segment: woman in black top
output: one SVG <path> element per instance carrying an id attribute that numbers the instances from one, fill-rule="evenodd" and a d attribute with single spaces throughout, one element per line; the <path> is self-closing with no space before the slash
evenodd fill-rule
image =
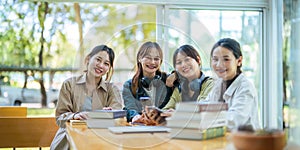
<path id="1" fill-rule="evenodd" d="M 132 79 L 130 79 L 124 83 L 122 95 L 124 100 L 125 108 L 128 112 L 127 119 L 128 123 L 130 121 L 134 122 L 135 120 L 139 119 L 142 112 L 144 106 L 155 106 L 159 108 L 163 108 L 168 101 L 172 93 L 172 88 L 167 87 L 165 83 L 166 82 L 167 74 L 164 72 L 160 71 L 160 69 L 163 59 L 162 49 L 160 47 L 156 42 L 145 42 L 139 49 L 136 59 L 135 73 Z"/>

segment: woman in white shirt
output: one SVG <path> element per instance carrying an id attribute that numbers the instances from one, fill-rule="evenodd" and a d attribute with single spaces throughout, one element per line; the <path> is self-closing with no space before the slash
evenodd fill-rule
<path id="1" fill-rule="evenodd" d="M 211 51 L 211 65 L 213 70 L 217 75 L 220 79 L 215 82 L 215 87 L 208 96 L 207 100 L 219 101 L 228 103 L 229 108 L 227 117 L 228 123 L 228 128 L 231 129 L 236 128 L 241 125 L 251 125 L 255 129 L 259 129 L 260 125 L 258 117 L 258 109 L 257 92 L 254 86 L 244 75 L 241 70 L 243 58 L 239 43 L 233 39 L 228 38 L 224 38 L 219 40 L 213 47 Z"/>

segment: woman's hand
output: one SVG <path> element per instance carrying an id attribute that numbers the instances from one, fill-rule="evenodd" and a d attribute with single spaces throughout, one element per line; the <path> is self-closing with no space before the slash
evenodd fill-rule
<path id="1" fill-rule="evenodd" d="M 103 110 L 112 110 L 112 107 L 103 107 Z"/>
<path id="2" fill-rule="evenodd" d="M 164 112 L 156 107 L 148 107 L 146 106 L 145 110 L 145 114 L 152 124 L 153 123 L 155 125 L 164 125 L 166 124 L 166 120 L 165 118 L 167 117 L 160 115 Z"/>
<path id="3" fill-rule="evenodd" d="M 141 118 L 141 115 L 135 115 L 132 119 L 132 123 L 139 122 Z"/>
<path id="4" fill-rule="evenodd" d="M 162 114 L 161 112 L 161 116 L 167 117 L 171 117 L 173 113 L 175 110 L 171 108 L 172 109 L 168 109 L 168 110 L 163 112 Z"/>
<path id="5" fill-rule="evenodd" d="M 77 112 L 73 114 L 73 119 L 76 120 L 86 120 L 88 117 L 87 112 Z"/>
<path id="6" fill-rule="evenodd" d="M 174 72 L 168 76 L 166 80 L 166 84 L 168 87 L 172 87 L 175 85 L 173 84 L 176 79 L 177 81 L 177 77 L 175 72 Z"/>
<path id="7" fill-rule="evenodd" d="M 155 107 L 146 106 L 141 116 L 140 114 L 135 121 L 133 118 L 133 123 L 141 123 L 145 125 L 165 125 L 166 123 L 165 117 L 160 115 L 162 112 L 161 110 Z"/>
<path id="8" fill-rule="evenodd" d="M 150 118 L 149 118 L 145 112 L 143 112 L 142 115 L 137 115 L 137 117 L 135 117 L 131 120 L 133 120 L 132 122 L 133 124 L 138 123 L 145 125 L 151 126 L 158 125 L 157 123 Z"/>
<path id="9" fill-rule="evenodd" d="M 155 125 L 155 124 L 151 122 L 151 121 L 145 114 L 144 112 L 142 115 L 137 115 L 132 118 L 132 122 L 133 124 L 138 123 L 145 125 Z"/>

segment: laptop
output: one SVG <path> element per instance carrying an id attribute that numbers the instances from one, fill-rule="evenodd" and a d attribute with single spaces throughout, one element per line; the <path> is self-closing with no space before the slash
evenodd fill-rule
<path id="1" fill-rule="evenodd" d="M 114 127 L 108 127 L 108 130 L 113 133 L 117 134 L 132 133 L 147 133 L 164 132 L 170 132 L 171 130 L 171 128 L 169 128 L 162 126 L 116 126 Z"/>

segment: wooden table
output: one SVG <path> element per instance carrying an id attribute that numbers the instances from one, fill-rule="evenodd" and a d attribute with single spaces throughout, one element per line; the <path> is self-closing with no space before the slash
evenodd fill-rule
<path id="1" fill-rule="evenodd" d="M 151 149 L 176 150 L 187 149 L 208 150 L 217 149 L 221 150 L 226 148 L 228 144 L 228 135 L 226 136 L 213 139 L 200 141 L 198 140 L 188 140 L 170 139 L 168 133 L 155 133 L 153 134 L 149 133 L 115 134 L 111 133 L 108 129 L 90 129 L 85 125 L 78 125 L 72 126 L 67 122 L 67 137 L 72 149 L 75 150 L 89 150 L 108 149 L 112 150 L 119 149 L 117 150 L 138 149 Z"/>

